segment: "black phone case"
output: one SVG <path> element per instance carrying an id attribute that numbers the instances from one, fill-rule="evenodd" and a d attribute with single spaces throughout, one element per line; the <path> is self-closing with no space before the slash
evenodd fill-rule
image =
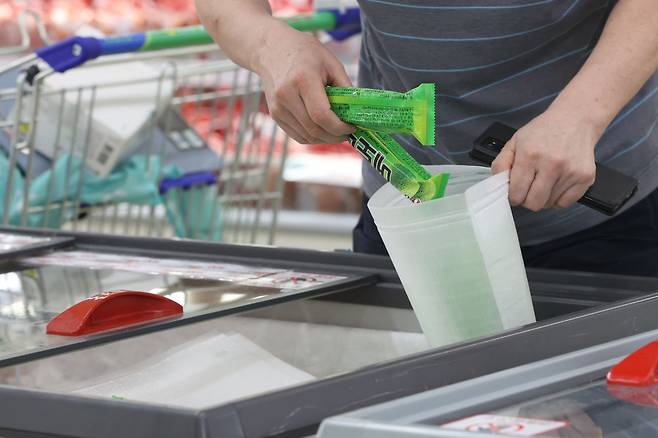
<path id="1" fill-rule="evenodd" d="M 584 205 L 610 216 L 614 215 L 637 191 L 638 181 L 634 178 L 596 162 L 596 177 L 594 183 L 579 201 Z M 474 142 L 474 147 L 469 155 L 475 160 L 490 165 L 507 142 L 517 130 L 496 121 L 482 134 Z"/>

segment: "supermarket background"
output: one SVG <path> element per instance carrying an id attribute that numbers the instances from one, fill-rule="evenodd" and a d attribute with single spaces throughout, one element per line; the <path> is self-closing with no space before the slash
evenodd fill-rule
<path id="1" fill-rule="evenodd" d="M 361 158 L 349 145 L 301 145 L 289 138 L 282 171 L 283 193 L 276 221 L 275 245 L 330 250 L 351 248 L 351 231 L 357 221 L 361 203 Z M 199 24 L 192 0 L 0 0 L 0 65 L 6 65 L 44 45 L 43 30 L 53 43 L 75 34 L 98 37 Z M 204 145 L 219 155 L 228 135 L 218 123 L 212 123 L 211 119 L 233 119 L 229 124 L 237 130 L 240 123 L 237 107 L 232 114 L 228 114 L 226 103 L 205 103 L 201 105 L 185 104 L 180 106 L 180 113 L 187 123 L 203 139 Z M 348 0 L 270 0 L 274 14 L 283 17 L 312 13 L 316 9 L 354 7 L 357 2 Z M 338 55 L 352 79 L 356 79 L 360 35 L 356 35 L 342 42 L 334 42 L 327 34 L 319 33 L 318 37 Z M 223 57 L 218 49 L 193 56 L 201 66 L 206 58 L 209 63 Z M 284 136 L 283 132 L 275 136 L 273 152 L 280 159 Z M 207 82 L 193 91 L 208 93 L 221 86 Z M 272 223 L 265 208 L 261 217 L 264 229 Z M 262 97 L 258 111 L 266 117 L 267 110 Z M 263 129 L 258 140 L 267 142 L 268 129 Z M 173 95 L 178 95 L 187 84 L 179 84 Z M 278 172 L 273 159 L 270 172 Z M 255 239 L 255 243 L 263 243 L 263 239 Z M 0 173 L 0 185 L 4 177 Z M 66 229 L 66 224 L 57 224 Z"/>

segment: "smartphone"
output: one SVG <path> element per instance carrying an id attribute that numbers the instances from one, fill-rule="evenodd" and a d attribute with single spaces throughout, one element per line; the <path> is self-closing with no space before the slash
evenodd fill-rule
<path id="1" fill-rule="evenodd" d="M 580 203 L 609 216 L 613 215 L 620 210 L 637 191 L 638 181 L 634 178 L 596 162 L 596 175 L 594 183 L 579 201 Z M 488 128 L 474 141 L 474 145 L 470 155 L 474 160 L 490 165 L 507 142 L 517 130 L 496 121 Z"/>

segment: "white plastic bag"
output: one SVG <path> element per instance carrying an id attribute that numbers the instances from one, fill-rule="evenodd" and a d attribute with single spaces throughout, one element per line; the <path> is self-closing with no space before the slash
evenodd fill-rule
<path id="1" fill-rule="evenodd" d="M 430 173 L 447 172 L 451 174 L 444 198 L 418 204 L 413 204 L 389 183 L 374 194 L 368 205 L 376 224 L 426 337 L 434 347 L 490 334 L 534 322 L 535 317 L 517 235 L 508 199 L 508 174 L 491 175 L 488 168 L 465 166 L 427 166 Z"/>

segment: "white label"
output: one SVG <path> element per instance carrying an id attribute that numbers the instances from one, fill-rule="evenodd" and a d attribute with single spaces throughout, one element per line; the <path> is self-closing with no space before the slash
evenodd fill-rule
<path id="1" fill-rule="evenodd" d="M 566 422 L 526 418 L 501 416 L 497 415 L 478 415 L 442 425 L 443 428 L 473 432 L 485 432 L 511 436 L 534 436 L 558 429 L 568 426 Z"/>

